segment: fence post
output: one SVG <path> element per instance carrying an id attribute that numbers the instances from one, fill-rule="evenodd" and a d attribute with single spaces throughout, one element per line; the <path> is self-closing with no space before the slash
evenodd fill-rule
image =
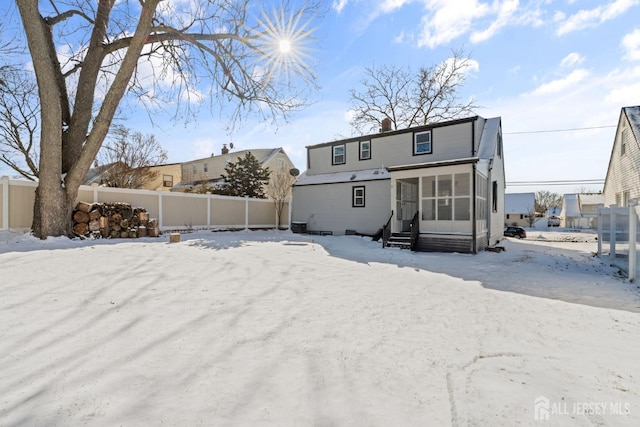
<path id="1" fill-rule="evenodd" d="M 606 208 L 598 208 L 598 230 L 597 249 L 597 253 L 598 257 L 601 257 L 602 253 L 602 249 L 603 229 L 602 225 L 603 215 L 603 210 Z"/>
<path id="2" fill-rule="evenodd" d="M 93 194 L 93 203 L 98 203 L 99 200 L 98 195 L 98 183 L 92 183 L 91 186 L 92 186 Z"/>
<path id="3" fill-rule="evenodd" d="M 2 176 L 0 179 L 2 186 L 2 225 L 1 230 L 9 230 L 9 176 Z"/>
<path id="4" fill-rule="evenodd" d="M 616 254 L 616 213 L 615 209 L 618 206 L 614 205 L 611 207 L 610 224 L 610 259 L 612 263 L 615 262 Z"/>
<path id="5" fill-rule="evenodd" d="M 163 208 L 162 191 L 159 190 L 157 191 L 158 195 L 158 226 L 161 231 L 163 228 Z"/>
<path id="6" fill-rule="evenodd" d="M 249 198 L 248 196 L 244 196 L 245 198 L 245 230 L 248 230 L 249 228 Z"/>
<path id="7" fill-rule="evenodd" d="M 211 228 L 211 203 L 212 199 L 211 194 L 210 192 L 207 192 L 207 228 Z"/>
<path id="8" fill-rule="evenodd" d="M 288 227 L 290 231 L 292 228 L 292 198 L 289 198 L 288 201 Z"/>
<path id="9" fill-rule="evenodd" d="M 636 275 L 636 243 L 637 221 L 635 209 L 633 207 L 629 207 L 629 242 L 628 275 L 629 281 L 634 282 Z"/>

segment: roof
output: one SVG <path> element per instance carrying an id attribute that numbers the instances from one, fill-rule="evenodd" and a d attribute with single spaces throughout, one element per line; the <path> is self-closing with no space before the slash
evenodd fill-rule
<path id="1" fill-rule="evenodd" d="M 237 158 L 243 158 L 247 153 L 251 153 L 262 165 L 279 152 L 284 150 L 281 148 L 268 148 L 264 149 L 249 149 L 217 155 L 212 155 L 212 156 L 189 161 L 181 163 L 184 167 L 192 163 L 198 163 L 204 161 L 209 161 L 214 162 L 209 166 L 214 167 L 218 163 L 220 163 L 224 169 L 227 160 L 233 160 Z"/>
<path id="2" fill-rule="evenodd" d="M 640 142 L 640 106 L 632 106 L 630 107 L 625 107 L 622 109 L 628 120 L 636 141 Z"/>
<path id="3" fill-rule="evenodd" d="M 390 179 L 390 175 L 388 171 L 383 168 L 377 168 L 375 169 L 332 173 L 315 175 L 307 175 L 306 171 L 300 175 L 294 184 L 294 186 L 299 186 L 327 184 L 357 182 Z"/>
<path id="4" fill-rule="evenodd" d="M 90 185 L 94 183 L 100 184 L 103 177 L 107 172 L 120 162 L 113 162 L 90 168 L 87 172 L 83 181 L 83 185 Z"/>
<path id="5" fill-rule="evenodd" d="M 519 214 L 533 212 L 535 205 L 535 193 L 506 193 L 505 196 L 505 214 Z"/>
<path id="6" fill-rule="evenodd" d="M 496 146 L 501 136 L 501 118 L 499 117 L 486 119 L 480 142 L 478 149 L 478 157 L 481 159 L 492 159 L 496 151 Z"/>
<path id="7" fill-rule="evenodd" d="M 390 171 L 394 171 L 407 170 L 428 168 L 433 167 L 448 166 L 461 164 L 476 163 L 479 159 L 476 157 L 472 157 L 468 158 L 451 160 L 445 160 L 429 162 L 414 164 L 391 166 L 387 168 Z"/>
<path id="8" fill-rule="evenodd" d="M 585 193 L 578 195 L 581 205 L 604 205 L 605 200 L 603 193 Z"/>

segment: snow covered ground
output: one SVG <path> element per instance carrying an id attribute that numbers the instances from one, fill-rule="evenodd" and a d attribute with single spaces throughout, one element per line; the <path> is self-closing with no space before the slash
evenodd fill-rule
<path id="1" fill-rule="evenodd" d="M 182 235 L 182 242 L 169 244 L 167 235 L 157 239 L 77 241 L 63 238 L 44 241 L 0 231 L 0 426 L 137 426 L 160 425 L 193 426 L 497 426 L 501 425 L 610 426 L 640 426 L 640 290 L 593 253 L 596 249 L 594 234 L 530 231 L 528 240 L 504 240 L 505 252 L 473 255 L 411 252 L 384 248 L 366 238 L 294 235 L 287 232 L 200 232 Z"/>

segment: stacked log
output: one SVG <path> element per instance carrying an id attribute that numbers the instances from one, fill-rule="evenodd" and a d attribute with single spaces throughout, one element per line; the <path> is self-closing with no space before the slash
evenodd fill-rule
<path id="1" fill-rule="evenodd" d="M 98 238 L 118 238 L 159 237 L 159 226 L 157 220 L 150 220 L 149 215 L 144 208 L 139 207 L 133 208 L 130 204 L 122 202 L 108 203 L 95 203 L 79 202 L 73 213 L 73 231 L 78 236 Z"/>

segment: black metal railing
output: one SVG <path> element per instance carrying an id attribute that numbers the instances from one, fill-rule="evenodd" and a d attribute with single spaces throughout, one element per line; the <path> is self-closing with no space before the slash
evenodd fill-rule
<path id="1" fill-rule="evenodd" d="M 410 229 L 411 244 L 410 249 L 414 252 L 416 245 L 418 241 L 419 233 L 419 211 L 416 211 L 416 212 L 413 217 L 411 222 Z"/>
<path id="2" fill-rule="evenodd" d="M 383 227 L 382 236 L 382 247 L 385 248 L 389 239 L 390 239 L 391 235 L 391 222 L 394 212 L 392 211 L 390 216 L 387 222 Z"/>

